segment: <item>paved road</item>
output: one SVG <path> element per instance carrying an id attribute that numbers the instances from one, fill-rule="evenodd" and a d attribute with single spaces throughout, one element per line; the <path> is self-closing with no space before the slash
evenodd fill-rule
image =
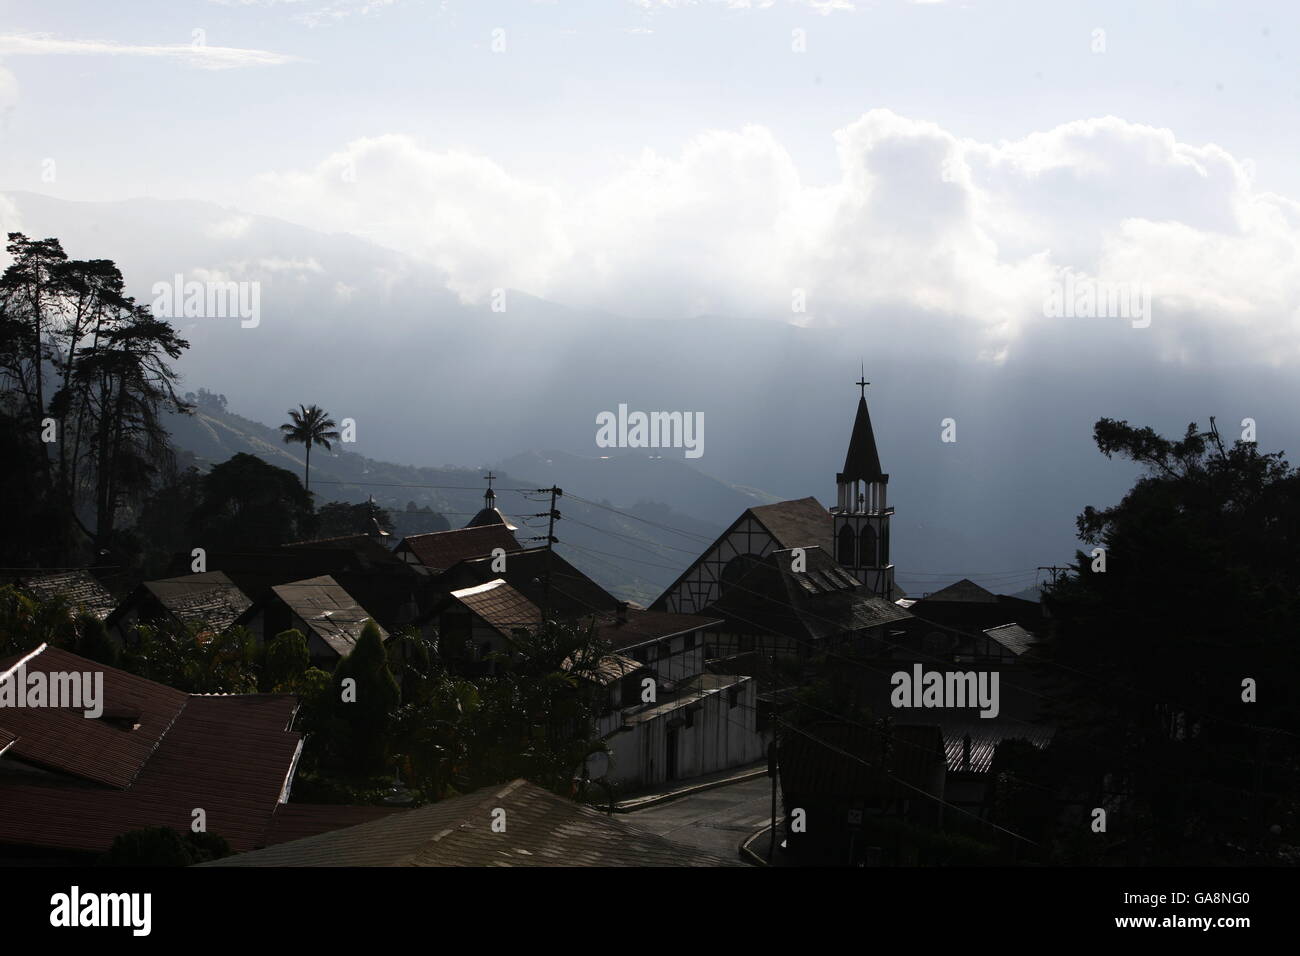
<path id="1" fill-rule="evenodd" d="M 744 839 L 770 822 L 771 800 L 771 778 L 764 776 L 758 778 L 709 790 L 650 808 L 628 814 L 625 819 L 639 826 L 682 843 L 727 856 L 735 856 Z M 780 797 L 778 791 L 778 814 L 780 810 Z"/>

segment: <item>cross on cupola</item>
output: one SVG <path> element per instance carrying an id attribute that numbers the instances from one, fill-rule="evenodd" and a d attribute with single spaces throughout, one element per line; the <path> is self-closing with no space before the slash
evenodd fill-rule
<path id="1" fill-rule="evenodd" d="M 485 506 L 489 508 L 494 507 L 495 494 L 492 488 L 492 481 L 497 477 L 490 470 L 484 477 L 488 484 L 488 486 L 484 496 Z"/>

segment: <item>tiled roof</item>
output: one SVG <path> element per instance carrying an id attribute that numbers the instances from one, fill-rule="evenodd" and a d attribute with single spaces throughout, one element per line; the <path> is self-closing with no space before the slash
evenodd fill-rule
<path id="1" fill-rule="evenodd" d="M 752 507 L 747 511 L 766 528 L 782 549 L 817 546 L 830 549 L 833 521 L 829 511 L 813 497 L 799 499 Z"/>
<path id="2" fill-rule="evenodd" d="M 493 571 L 494 559 L 489 556 L 466 559 L 448 569 L 437 581 L 440 587 L 444 581 L 453 582 L 449 589 L 483 583 L 500 577 L 539 607 L 549 599 L 551 614 L 568 616 L 615 610 L 618 600 L 556 552 L 547 557 L 547 548 L 526 548 L 508 554 L 503 571 Z M 546 581 L 548 574 L 550 581 L 549 598 L 546 593 Z"/>
<path id="3" fill-rule="evenodd" d="M 1017 656 L 1023 655 L 1033 648 L 1039 641 L 1037 637 L 1019 625 L 1014 623 L 986 629 L 982 632 Z"/>
<path id="4" fill-rule="evenodd" d="M 277 805 L 272 822 L 261 841 L 261 845 L 270 846 L 347 827 L 355 826 L 406 811 L 395 807 L 333 804 L 308 804 L 291 802 Z"/>
<path id="5" fill-rule="evenodd" d="M 611 648 L 618 650 L 648 642 L 703 629 L 721 624 L 723 620 L 717 616 L 680 614 L 664 612 L 638 610 L 629 608 L 624 621 L 620 622 L 616 619 L 602 619 L 597 628 L 598 636 L 609 642 Z"/>
<path id="6" fill-rule="evenodd" d="M 302 738 L 288 729 L 298 704 L 290 695 L 189 695 L 57 649 L 46 649 L 26 665 L 29 673 L 37 663 L 44 671 L 104 672 L 105 716 L 137 714 L 126 720 L 95 720 L 50 709 L 11 710 L 0 717 L 19 738 L 4 756 L 52 770 L 49 775 L 11 769 L 0 774 L 0 844 L 101 852 L 122 832 L 149 826 L 165 826 L 188 833 L 195 808 L 205 811 L 207 831 L 224 837 L 236 851 L 259 845 L 290 779 Z"/>
<path id="7" fill-rule="evenodd" d="M 110 614 L 108 620 L 112 622 L 142 597 L 142 592 L 149 594 L 172 615 L 183 622 L 203 624 L 217 631 L 227 629 L 251 604 L 250 599 L 221 571 L 207 572 L 145 582 L 121 605 Z"/>
<path id="8" fill-rule="evenodd" d="M 542 620 L 541 610 L 504 580 L 499 578 L 485 584 L 452 592 L 451 597 L 504 635 L 509 637 L 514 629 L 540 624 Z"/>
<path id="9" fill-rule="evenodd" d="M 368 823 L 216 861 L 204 866 L 429 866 L 433 867 L 524 866 L 740 866 L 741 861 L 703 852 L 649 832 L 621 819 L 564 799 L 521 779 Z M 504 810 L 505 831 L 493 832 L 494 810 Z"/>
<path id="10" fill-rule="evenodd" d="M 39 600 L 46 601 L 56 597 L 63 597 L 70 604 L 83 609 L 101 619 L 105 618 L 114 608 L 116 600 L 86 569 L 29 574 L 20 579 L 20 585 Z"/>
<path id="11" fill-rule="evenodd" d="M 805 549 L 805 571 L 793 571 L 793 556 L 789 550 L 776 551 L 761 559 L 756 559 L 746 574 L 725 589 L 721 597 L 705 610 L 727 618 L 728 630 L 738 632 L 783 634 L 798 641 L 830 638 L 911 618 L 908 610 L 871 592 L 849 575 L 822 548 Z"/>
<path id="12" fill-rule="evenodd" d="M 444 570 L 462 560 L 488 555 L 497 547 L 509 552 L 520 550 L 520 543 L 504 525 L 492 524 L 483 526 L 407 536 L 398 546 L 399 550 L 408 550 L 424 566 L 437 571 Z"/>
<path id="13" fill-rule="evenodd" d="M 322 640 L 342 658 L 350 654 L 367 622 L 373 619 L 372 615 L 329 575 L 317 577 L 272 587 L 273 594 L 294 612 Z M 386 640 L 388 635 L 385 629 L 377 625 L 382 640 Z"/>

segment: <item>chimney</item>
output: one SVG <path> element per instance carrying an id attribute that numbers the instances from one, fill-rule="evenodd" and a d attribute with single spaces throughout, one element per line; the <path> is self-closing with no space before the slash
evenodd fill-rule
<path id="1" fill-rule="evenodd" d="M 963 736 L 962 749 L 963 761 L 962 765 L 964 771 L 969 772 L 971 768 L 971 738 L 969 732 Z"/>
<path id="2" fill-rule="evenodd" d="M 626 624 L 628 615 L 628 602 L 620 601 L 617 606 L 616 615 L 616 623 L 621 625 Z"/>

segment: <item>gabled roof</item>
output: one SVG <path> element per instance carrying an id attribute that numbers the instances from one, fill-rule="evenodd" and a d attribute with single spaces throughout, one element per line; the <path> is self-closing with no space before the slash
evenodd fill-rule
<path id="1" fill-rule="evenodd" d="M 295 550 L 339 550 L 355 552 L 358 556 L 383 564 L 390 563 L 394 560 L 389 549 L 372 535 L 361 533 L 318 539 L 312 539 L 288 543 L 280 547 Z"/>
<path id="2" fill-rule="evenodd" d="M 10 657 L 0 662 L 0 683 L 17 679 L 16 669 L 23 661 L 26 673 L 102 673 L 105 716 L 110 705 L 122 714 L 139 714 L 133 720 L 136 729 L 125 732 L 109 720 L 85 718 L 83 710 L 17 707 L 0 709 L 0 729 L 16 738 L 6 756 L 109 787 L 125 788 L 130 785 L 187 702 L 188 694 L 127 672 L 102 665 L 57 648 L 46 647 L 40 653 Z"/>
<path id="3" fill-rule="evenodd" d="M 997 603 L 996 595 L 968 579 L 964 578 L 935 592 L 928 594 L 919 600 L 934 602 Z"/>
<path id="4" fill-rule="evenodd" d="M 844 481 L 879 481 L 887 478 L 882 471 L 867 405 L 864 395 L 860 399 L 843 470 L 838 479 Z"/>
<path id="5" fill-rule="evenodd" d="M 430 866 L 740 866 L 740 860 L 716 856 L 653 834 L 618 817 L 603 814 L 520 779 L 504 786 L 496 785 L 417 809 L 394 814 L 384 819 L 203 864 L 207 866 Z M 506 825 L 504 832 L 493 832 L 493 812 L 504 810 Z"/>
<path id="6" fill-rule="evenodd" d="M 259 845 L 282 796 L 286 794 L 301 746 L 301 735 L 288 730 L 298 705 L 291 695 L 190 695 L 55 648 L 45 648 L 26 662 L 27 672 L 102 673 L 106 721 L 48 708 L 5 710 L 0 717 L 10 735 L 18 737 L 4 757 L 51 772 L 0 768 L 0 844 L 98 852 L 107 851 L 115 836 L 135 828 L 165 826 L 188 833 L 196 807 L 205 810 L 207 831 L 224 837 L 236 851 Z M 10 657 L 3 665 L 10 668 L 18 660 Z"/>
<path id="7" fill-rule="evenodd" d="M 912 616 L 907 610 L 873 593 L 846 572 L 821 548 L 805 548 L 803 571 L 794 571 L 792 550 L 776 551 L 761 559 L 755 559 L 746 573 L 724 590 L 720 598 L 707 607 L 705 612 L 725 617 L 729 630 L 756 633 L 776 632 L 799 641 L 830 638 L 907 619 Z"/>
<path id="8" fill-rule="evenodd" d="M 79 607 L 101 619 L 105 618 L 114 608 L 117 600 L 86 570 L 67 570 L 61 571 L 34 573 L 23 576 L 17 583 L 40 601 L 47 601 L 61 596 L 72 606 Z"/>
<path id="9" fill-rule="evenodd" d="M 1013 623 L 985 629 L 983 633 L 1009 651 L 1017 656 L 1021 656 L 1031 650 L 1040 641 L 1036 636 L 1022 627 L 1018 624 Z"/>
<path id="10" fill-rule="evenodd" d="M 450 597 L 508 638 L 515 629 L 542 624 L 542 614 L 540 609 L 504 580 L 499 578 L 482 585 L 451 592 Z"/>
<path id="11" fill-rule="evenodd" d="M 482 583 L 501 578 L 539 607 L 547 600 L 545 579 L 550 578 L 549 601 L 551 613 L 559 615 L 584 614 L 615 611 L 619 603 L 615 597 L 557 553 L 550 553 L 544 546 L 510 552 L 503 571 L 493 571 L 494 559 L 488 556 L 467 559 L 446 570 L 435 586 L 444 586 L 443 581 L 455 583 L 469 582 Z"/>
<path id="12" fill-rule="evenodd" d="M 347 656 L 355 646 L 367 621 L 373 620 L 373 616 L 328 574 L 317 577 L 272 587 L 273 594 L 287 606 L 324 642 L 341 657 Z M 376 623 L 382 640 L 386 640 L 389 634 Z"/>
<path id="13" fill-rule="evenodd" d="M 820 547 L 830 551 L 832 543 L 833 518 L 828 510 L 812 497 L 749 507 L 672 582 L 651 605 L 652 610 L 666 607 L 666 598 L 684 582 L 707 556 L 727 540 L 731 533 L 750 518 L 758 523 L 782 549 Z"/>
<path id="14" fill-rule="evenodd" d="M 248 596 L 234 584 L 228 576 L 218 570 L 144 582 L 129 598 L 109 615 L 108 622 L 113 623 L 143 596 L 148 594 L 168 613 L 183 622 L 203 624 L 217 631 L 222 631 L 231 625 L 252 603 Z"/>
<path id="15" fill-rule="evenodd" d="M 464 526 L 470 528 L 494 525 L 500 525 L 511 531 L 518 529 L 497 507 L 484 507 Z"/>
<path id="16" fill-rule="evenodd" d="M 406 536 L 398 546 L 398 550 L 407 550 L 424 566 L 436 571 L 442 571 L 462 560 L 489 555 L 497 547 L 509 552 L 521 550 L 521 545 L 509 529 L 498 523 L 489 525 Z"/>
<path id="17" fill-rule="evenodd" d="M 829 545 L 833 524 L 830 512 L 813 497 L 798 499 L 751 507 L 745 512 L 756 519 L 771 535 L 782 549 Z"/>
<path id="18" fill-rule="evenodd" d="M 609 642 L 612 649 L 617 650 L 696 631 L 724 623 L 719 616 L 693 615 L 640 610 L 628 608 L 625 620 L 621 622 L 616 619 L 602 619 L 597 626 L 597 636 Z"/>

